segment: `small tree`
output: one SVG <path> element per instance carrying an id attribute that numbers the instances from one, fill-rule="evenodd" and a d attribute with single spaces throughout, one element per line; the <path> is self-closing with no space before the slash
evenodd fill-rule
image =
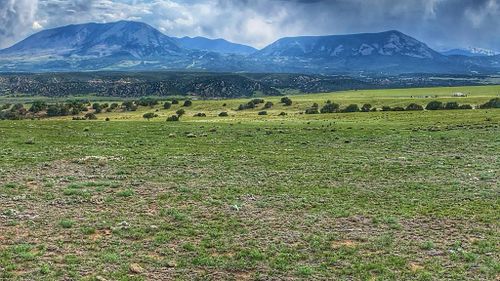
<path id="1" fill-rule="evenodd" d="M 499 108 L 500 108 L 500 98 L 494 98 L 484 104 L 483 104 L 479 107 L 482 109 Z"/>
<path id="2" fill-rule="evenodd" d="M 428 103 L 426 107 L 426 110 L 438 110 L 443 109 L 443 103 L 439 101 L 432 101 Z"/>
<path id="3" fill-rule="evenodd" d="M 157 116 L 153 113 L 145 113 L 143 116 L 143 118 L 147 119 L 149 121 L 151 119 L 156 117 Z"/>
<path id="4" fill-rule="evenodd" d="M 272 108 L 274 104 L 273 103 L 269 101 L 270 102 L 266 102 L 264 106 L 264 109 L 268 109 Z"/>
<path id="5" fill-rule="evenodd" d="M 449 110 L 454 110 L 459 109 L 459 104 L 456 102 L 447 102 L 445 105 L 444 109 Z"/>
<path id="6" fill-rule="evenodd" d="M 32 105 L 29 110 L 30 112 L 37 113 L 41 111 L 43 111 L 47 109 L 47 104 L 43 101 L 34 101 L 32 104 Z"/>
<path id="7" fill-rule="evenodd" d="M 305 114 L 318 114 L 320 113 L 317 108 L 313 107 L 309 108 L 305 110 Z"/>
<path id="8" fill-rule="evenodd" d="M 420 111 L 425 109 L 420 105 L 415 103 L 414 103 L 412 103 L 406 107 L 406 110 L 409 111 Z"/>
<path id="9" fill-rule="evenodd" d="M 172 122 L 179 121 L 180 117 L 179 119 L 179 116 L 175 115 L 171 115 L 173 116 L 168 117 L 166 121 L 168 122 Z"/>
<path id="10" fill-rule="evenodd" d="M 185 110 L 184 109 L 180 109 L 176 111 L 176 114 L 180 117 L 184 115 L 185 114 Z"/>
<path id="11" fill-rule="evenodd" d="M 92 106 L 92 107 L 95 111 L 96 115 L 98 113 L 101 113 L 103 108 L 102 107 L 99 103 L 94 103 Z"/>
<path id="12" fill-rule="evenodd" d="M 93 113 L 87 113 L 85 116 L 86 119 L 91 120 L 96 120 L 97 118 L 95 114 Z"/>
<path id="13" fill-rule="evenodd" d="M 190 100 L 186 100 L 183 105 L 184 107 L 188 107 L 192 105 L 192 101 Z"/>
<path id="14" fill-rule="evenodd" d="M 286 106 L 291 106 L 292 104 L 292 100 L 288 97 L 284 97 L 282 98 L 281 99 L 281 103 L 282 103 Z"/>
<path id="15" fill-rule="evenodd" d="M 167 110 L 171 108 L 172 104 L 169 102 L 165 102 L 163 106 L 163 108 Z"/>
<path id="16" fill-rule="evenodd" d="M 359 112 L 360 110 L 357 104 L 351 104 L 349 105 L 342 111 L 348 113 L 355 112 Z"/>
<path id="17" fill-rule="evenodd" d="M 324 114 L 327 113 L 331 113 L 338 112 L 340 107 L 340 105 L 335 103 L 333 103 L 330 101 L 329 101 L 322 107 L 320 112 Z"/>
<path id="18" fill-rule="evenodd" d="M 364 112 L 369 112 L 371 110 L 372 106 L 371 104 L 365 104 L 361 107 L 361 111 Z"/>

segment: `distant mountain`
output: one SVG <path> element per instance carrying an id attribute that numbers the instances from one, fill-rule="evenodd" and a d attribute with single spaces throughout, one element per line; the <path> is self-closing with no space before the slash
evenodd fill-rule
<path id="1" fill-rule="evenodd" d="M 185 48 L 191 50 L 198 50 L 215 52 L 223 54 L 231 54 L 248 55 L 256 52 L 258 50 L 252 47 L 240 44 L 233 43 L 223 39 L 210 39 L 203 37 L 183 37 L 181 38 L 175 38 L 175 40 L 180 47 Z"/>
<path id="2" fill-rule="evenodd" d="M 471 57 L 482 56 L 491 56 L 500 55 L 500 53 L 492 50 L 480 48 L 472 47 L 468 48 L 462 49 L 453 49 L 441 52 L 442 54 L 447 56 L 458 55 Z"/>
<path id="3" fill-rule="evenodd" d="M 281 39 L 254 54 L 254 58 L 261 61 L 270 61 L 283 67 L 287 65 L 294 65 L 302 68 L 313 69 L 317 72 L 346 71 L 405 72 L 442 72 L 452 71 L 454 67 L 452 62 L 443 55 L 435 51 L 423 43 L 398 31 L 386 31 L 388 32 L 344 35 L 291 37 Z"/>
<path id="4" fill-rule="evenodd" d="M 0 72 L 25 71 L 30 72 L 121 70 L 139 71 L 150 70 L 173 70 L 235 72 L 307 73 L 328 74 L 365 72 L 394 74 L 405 73 L 478 73 L 497 72 L 500 68 L 498 56 L 484 57 L 446 56 L 435 51 L 423 43 L 398 31 L 344 35 L 290 37 L 281 39 L 259 51 L 247 46 L 232 43 L 222 39 L 209 39 L 201 37 L 189 38 L 175 38 L 167 36 L 147 24 L 130 21 L 120 21 L 111 23 L 92 23 L 66 26 L 42 31 L 31 36 L 9 48 L 0 51 Z"/>
<path id="5" fill-rule="evenodd" d="M 340 58 L 378 56 L 403 56 L 424 59 L 431 59 L 442 56 L 424 44 L 415 39 L 397 31 L 388 31 L 380 33 L 369 33 L 345 35 L 317 36 L 290 37 L 281 39 L 258 52 L 256 55 L 270 57 L 285 57 L 308 58 Z"/>
<path id="6" fill-rule="evenodd" d="M 82 57 L 94 58 L 116 56 L 126 56 L 134 58 L 160 57 L 174 55 L 179 55 L 183 53 L 183 49 L 178 46 L 175 40 L 163 34 L 149 25 L 143 23 L 126 21 L 120 21 L 118 22 L 101 24 L 95 23 L 72 25 L 46 30 L 35 34 L 7 49 L 0 51 L 0 55 L 13 57 L 20 56 L 40 57 L 45 56 Z"/>

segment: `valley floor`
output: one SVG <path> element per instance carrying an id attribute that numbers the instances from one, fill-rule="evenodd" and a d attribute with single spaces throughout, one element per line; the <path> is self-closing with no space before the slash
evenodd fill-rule
<path id="1" fill-rule="evenodd" d="M 190 119 L 180 122 L 149 122 L 144 120 L 112 121 L 25 120 L 0 122 L 0 280 L 286 280 L 304 279 L 327 280 L 497 280 L 500 276 L 500 199 L 500 109 L 474 110 L 330 114 L 262 119 Z"/>

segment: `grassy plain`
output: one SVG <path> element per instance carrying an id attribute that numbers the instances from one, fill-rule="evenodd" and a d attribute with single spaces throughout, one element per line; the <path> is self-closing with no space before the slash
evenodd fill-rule
<path id="1" fill-rule="evenodd" d="M 488 87 L 366 91 L 293 96 L 294 105 L 288 108 L 278 104 L 278 98 L 264 98 L 275 103 L 268 116 L 257 116 L 258 109 L 239 112 L 231 110 L 247 100 L 195 101 L 181 122 L 165 122 L 165 118 L 178 109 L 142 108 L 137 112 L 98 114 L 99 121 L 38 120 L 0 121 L 0 280 L 6 280 L 289 280 L 498 280 L 500 276 L 500 199 L 500 110 L 473 110 L 302 115 L 297 113 L 315 102 L 322 105 L 327 99 L 345 105 L 352 103 L 397 106 L 415 102 L 424 104 L 433 99 L 419 96 L 437 95 L 439 100 L 457 100 L 461 103 L 480 104 L 498 95 L 499 87 Z M 160 117 L 148 122 L 141 117 L 143 113 L 157 110 Z M 449 97 L 455 91 L 471 93 L 466 99 Z M 208 118 L 191 117 L 196 112 L 207 112 Z M 221 111 L 231 112 L 229 118 L 215 117 Z M 285 110 L 288 116 L 276 116 Z M 101 121 L 110 116 L 111 122 Z"/>

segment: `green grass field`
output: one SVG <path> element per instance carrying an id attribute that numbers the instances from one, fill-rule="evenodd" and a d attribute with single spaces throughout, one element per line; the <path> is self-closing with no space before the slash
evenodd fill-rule
<path id="1" fill-rule="evenodd" d="M 243 100 L 195 101 L 180 122 L 164 122 L 179 106 L 170 110 L 142 107 L 136 112 L 98 114 L 98 121 L 71 121 L 67 118 L 0 122 L 0 280 L 362 280 L 499 280 L 500 274 L 500 109 L 401 112 L 338 113 L 314 115 L 298 114 L 315 101 L 321 105 L 328 99 L 345 106 L 351 103 L 396 106 L 415 102 L 424 105 L 433 99 L 478 105 L 499 96 L 500 86 L 366 91 L 294 96 L 292 107 L 279 106 L 277 97 L 263 98 L 276 103 L 267 116 L 256 116 L 261 109 L 233 111 Z M 160 117 L 147 121 L 141 117 L 145 112 L 156 112 Z M 465 98 L 452 98 L 451 94 L 458 91 L 470 94 Z M 229 111 L 230 117 L 216 117 L 220 111 Z M 198 112 L 207 113 L 207 118 L 191 117 Z M 288 116 L 276 116 L 285 110 Z"/>

